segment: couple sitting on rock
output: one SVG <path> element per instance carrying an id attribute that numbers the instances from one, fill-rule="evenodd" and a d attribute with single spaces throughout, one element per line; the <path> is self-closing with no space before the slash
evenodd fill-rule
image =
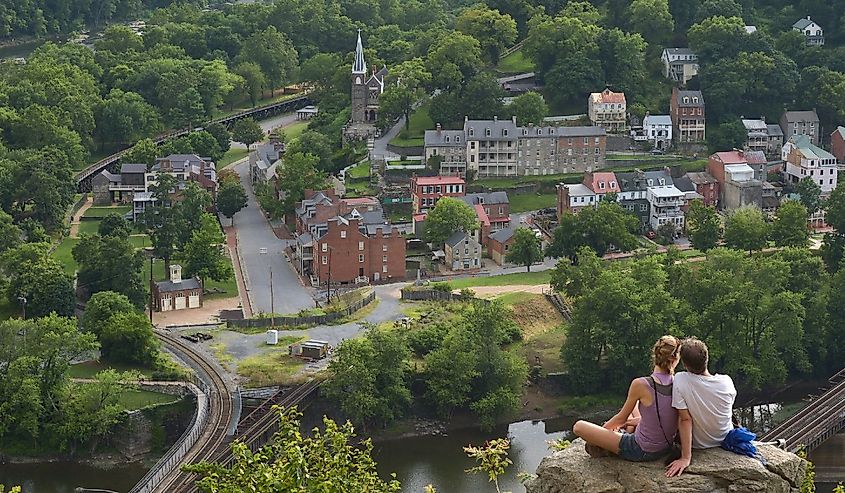
<path id="1" fill-rule="evenodd" d="M 577 421 L 572 431 L 587 442 L 586 449 L 591 456 L 598 457 L 613 454 L 630 461 L 652 461 L 667 455 L 675 450 L 675 436 L 680 437 L 680 457 L 667 464 L 666 477 L 679 476 L 690 464 L 693 448 L 700 449 L 719 447 L 733 427 L 732 409 L 736 394 L 733 382 L 728 375 L 711 375 L 708 371 L 708 348 L 701 340 L 690 338 L 681 341 L 672 336 L 662 336 L 653 347 L 654 370 L 650 376 L 636 378 L 631 383 L 626 401 L 621 410 L 602 426 L 585 421 Z M 673 376 L 675 368 L 680 360 L 687 371 Z"/>

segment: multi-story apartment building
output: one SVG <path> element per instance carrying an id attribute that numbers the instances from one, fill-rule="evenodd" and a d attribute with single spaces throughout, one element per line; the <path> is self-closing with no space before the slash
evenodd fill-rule
<path id="1" fill-rule="evenodd" d="M 809 135 L 793 135 L 783 147 L 782 158 L 785 163 L 783 170 L 785 178 L 792 183 L 796 183 L 804 178 L 809 177 L 818 184 L 823 195 L 827 195 L 836 188 L 838 175 L 838 164 L 835 156 L 811 143 Z"/>
<path id="2" fill-rule="evenodd" d="M 295 266 L 301 275 L 311 278 L 314 283 L 343 284 L 361 282 L 374 282 L 405 279 L 405 239 L 386 219 L 377 199 L 370 197 L 355 199 L 339 199 L 331 189 L 322 191 L 307 191 L 304 200 L 297 204 L 296 219 Z"/>
<path id="3" fill-rule="evenodd" d="M 664 65 L 664 76 L 672 81 L 684 84 L 698 73 L 698 56 L 688 48 L 665 48 L 662 53 L 661 59 Z"/>
<path id="4" fill-rule="evenodd" d="M 788 111 L 784 112 L 780 119 L 780 126 L 782 130 L 784 139 L 787 140 L 796 135 L 805 135 L 809 137 L 812 144 L 819 145 L 819 119 L 815 109 L 807 111 Z"/>
<path id="5" fill-rule="evenodd" d="M 651 186 L 646 189 L 646 197 L 650 207 L 649 225 L 654 230 L 667 223 L 675 226 L 676 231 L 684 229 L 684 213 L 682 208 L 685 204 L 685 193 L 673 185 L 666 185 L 662 186 Z"/>
<path id="6" fill-rule="evenodd" d="M 443 156 L 439 174 L 449 176 L 465 176 L 469 171 L 479 177 L 537 175 L 590 171 L 604 167 L 606 150 L 606 131 L 600 127 L 585 126 L 575 127 L 533 126 L 517 127 L 514 120 L 466 120 L 463 131 L 451 131 L 439 129 L 429 130 L 425 133 L 425 155 L 427 160 L 433 156 Z"/>
<path id="7" fill-rule="evenodd" d="M 430 209 L 434 207 L 439 199 L 443 196 L 457 198 L 463 197 L 466 193 L 466 183 L 462 178 L 455 176 L 436 176 L 426 177 L 414 175 L 411 179 L 410 188 L 412 199 L 413 214 L 425 213 Z"/>
<path id="8" fill-rule="evenodd" d="M 426 130 L 424 137 L 424 154 L 426 163 L 430 162 L 431 158 L 439 156 L 441 160 L 440 164 L 439 173 L 444 176 L 453 176 L 466 177 L 466 170 L 467 166 L 466 157 L 467 156 L 466 147 L 465 134 L 463 130 L 443 130 L 438 122 L 434 131 Z"/>
<path id="9" fill-rule="evenodd" d="M 620 92 L 616 93 L 607 88 L 603 92 L 591 93 L 588 99 L 588 115 L 593 125 L 602 127 L 611 133 L 618 132 L 624 132 L 626 127 L 627 109 L 625 94 Z"/>
<path id="10" fill-rule="evenodd" d="M 706 136 L 705 131 L 705 103 L 701 91 L 695 91 L 681 90 L 677 88 L 673 88 L 673 92 L 670 101 L 670 112 L 676 141 L 682 143 L 696 143 L 703 142 Z"/>

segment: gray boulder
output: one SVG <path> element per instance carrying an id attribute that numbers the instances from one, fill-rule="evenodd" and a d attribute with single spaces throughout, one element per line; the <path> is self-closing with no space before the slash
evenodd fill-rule
<path id="1" fill-rule="evenodd" d="M 680 477 L 666 478 L 664 474 L 664 461 L 633 463 L 614 457 L 595 459 L 588 456 L 584 449 L 584 441 L 579 439 L 568 448 L 543 459 L 537 470 L 537 477 L 526 485 L 527 493 L 628 493 L 639 492 L 686 493 L 797 493 L 806 471 L 806 461 L 793 454 L 769 445 L 757 445 L 767 462 L 765 466 L 758 460 L 720 449 L 694 450 L 692 464 Z"/>

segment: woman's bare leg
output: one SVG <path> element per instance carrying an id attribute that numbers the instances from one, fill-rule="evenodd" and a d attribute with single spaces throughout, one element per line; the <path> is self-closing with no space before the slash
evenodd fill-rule
<path id="1" fill-rule="evenodd" d="M 614 454 L 619 454 L 619 445 L 621 433 L 609 430 L 601 426 L 583 420 L 575 423 L 573 431 L 576 435 L 583 439 L 589 444 L 597 446 Z"/>

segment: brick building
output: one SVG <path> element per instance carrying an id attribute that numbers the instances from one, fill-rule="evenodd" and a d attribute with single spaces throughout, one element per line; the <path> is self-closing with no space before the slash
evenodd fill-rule
<path id="1" fill-rule="evenodd" d="M 463 197 L 466 193 L 466 182 L 461 178 L 457 176 L 443 176 L 423 177 L 414 175 L 411 179 L 410 186 L 414 214 L 423 213 L 435 207 L 437 200 L 444 196 L 456 198 Z"/>
<path id="2" fill-rule="evenodd" d="M 468 194 L 460 199 L 472 207 L 481 207 L 489 221 L 492 231 L 496 231 L 508 227 L 510 223 L 510 215 L 509 200 L 506 192 L 501 191 L 486 193 L 478 193 Z"/>
<path id="3" fill-rule="evenodd" d="M 840 165 L 845 164 L 845 127 L 839 126 L 831 135 L 831 152 L 835 157 Z"/>
<path id="4" fill-rule="evenodd" d="M 706 139 L 705 104 L 701 91 L 681 90 L 674 86 L 670 103 L 670 114 L 673 126 L 675 140 L 680 143 L 695 143 L 702 142 Z"/>
<path id="5" fill-rule="evenodd" d="M 695 190 L 701 197 L 702 202 L 706 205 L 711 206 L 718 206 L 719 200 L 719 183 L 713 176 L 706 172 L 691 172 L 686 174 L 695 186 Z"/>
<path id="6" fill-rule="evenodd" d="M 731 150 L 733 151 L 716 152 L 709 157 L 707 168 L 708 173 L 714 177 L 719 185 L 720 198 L 718 202 L 720 209 L 728 211 L 748 205 L 752 205 L 762 209 L 763 184 L 766 174 L 766 159 L 763 153 L 758 151 Z"/>
<path id="7" fill-rule="evenodd" d="M 488 242 L 488 253 L 494 262 L 499 265 L 502 265 L 506 263 L 506 256 L 513 242 L 514 234 L 517 228 L 511 227 L 497 231 L 490 235 Z"/>
<path id="8" fill-rule="evenodd" d="M 305 199 L 298 204 L 296 210 L 296 241 L 293 247 L 294 264 L 301 275 L 312 278 L 312 282 L 323 284 L 327 282 L 344 284 L 363 281 L 374 282 L 405 279 L 405 239 L 385 218 L 383 210 L 377 199 L 371 197 L 344 199 L 337 197 L 332 189 L 318 191 L 306 191 Z"/>
<path id="9" fill-rule="evenodd" d="M 160 281 L 151 281 L 151 285 L 153 309 L 159 312 L 184 309 L 202 308 L 203 304 L 203 291 L 201 283 L 199 279 L 195 277 L 186 279 L 182 279 L 182 266 L 175 264 L 170 264 L 170 275 L 168 280 Z"/>

